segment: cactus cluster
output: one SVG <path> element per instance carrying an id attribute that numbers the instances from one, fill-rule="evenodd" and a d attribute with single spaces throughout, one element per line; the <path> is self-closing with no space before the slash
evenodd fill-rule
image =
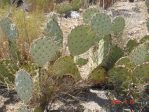
<path id="1" fill-rule="evenodd" d="M 5 20 L 1 20 L 0 25 L 8 40 L 9 44 L 11 62 L 7 62 L 12 67 L 4 65 L 4 61 L 0 61 L 0 79 L 4 80 L 3 73 L 9 80 L 13 81 L 15 77 L 11 75 L 19 69 L 24 67 L 25 64 L 33 66 L 31 68 L 35 66 L 34 70 L 38 70 L 39 83 L 41 91 L 43 94 L 44 100 L 41 104 L 46 101 L 49 94 L 49 89 L 54 88 L 56 83 L 53 81 L 63 81 L 67 76 L 71 76 L 74 81 L 75 82 L 81 79 L 80 73 L 78 68 L 85 65 L 90 62 L 88 58 L 78 58 L 75 63 L 74 57 L 85 53 L 91 49 L 93 55 L 92 57 L 95 63 L 97 62 L 97 66 L 89 73 L 88 81 L 92 84 L 96 84 L 105 82 L 110 81 L 115 87 L 119 86 L 118 90 L 121 89 L 125 91 L 128 89 L 131 82 L 136 83 L 143 83 L 148 82 L 149 58 L 149 42 L 144 42 L 149 40 L 148 37 L 144 37 L 139 43 L 134 40 L 130 40 L 127 44 L 125 49 L 121 48 L 117 45 L 113 43 L 113 38 L 116 39 L 120 38 L 123 31 L 125 27 L 125 20 L 121 17 L 116 17 L 112 22 L 110 17 L 104 13 L 100 13 L 95 9 L 87 9 L 84 13 L 84 20 L 85 24 L 75 27 L 68 36 L 68 42 L 67 47 L 69 48 L 70 54 L 69 56 L 64 56 L 61 51 L 63 47 L 63 34 L 57 21 L 54 17 L 48 22 L 46 27 L 43 32 L 44 36 L 33 41 L 30 47 L 30 51 L 28 55 L 31 55 L 31 63 L 26 63 L 23 65 L 20 63 L 17 65 L 11 63 L 15 61 L 20 62 L 20 57 L 19 59 L 18 54 L 14 54 L 17 50 L 17 44 L 16 40 L 18 36 L 16 27 L 11 28 L 12 22 L 8 18 Z M 32 74 L 27 73 L 25 70 L 21 69 L 16 74 L 15 83 L 17 92 L 21 100 L 26 104 L 29 102 L 32 96 L 33 88 L 33 83 L 31 78 Z M 81 2 L 77 2 L 74 0 L 71 5 L 76 9 L 79 7 Z M 43 78 L 48 81 L 46 83 L 48 87 L 42 83 Z M 25 105 L 20 111 L 28 111 Z M 34 61 L 37 65 L 32 64 Z M 50 87 L 49 87 L 48 83 L 50 83 Z M 51 95 L 53 93 L 50 91 Z M 30 68 L 28 71 L 30 72 Z"/>

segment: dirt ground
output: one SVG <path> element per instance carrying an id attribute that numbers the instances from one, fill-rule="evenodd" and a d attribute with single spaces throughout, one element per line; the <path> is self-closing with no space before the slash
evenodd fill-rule
<path id="1" fill-rule="evenodd" d="M 125 30 L 123 35 L 123 39 L 126 41 L 127 41 L 132 38 L 136 38 L 138 40 L 143 37 L 143 36 L 148 34 L 148 32 L 146 26 L 146 21 L 149 15 L 146 7 L 144 1 L 140 1 L 132 3 L 124 2 L 118 2 L 106 12 L 113 18 L 117 16 L 122 16 L 124 17 L 126 21 L 126 25 Z M 102 108 L 105 106 L 108 101 L 107 102 L 107 98 L 105 94 L 107 92 L 103 91 L 93 90 L 88 93 L 89 94 L 84 94 L 85 98 L 86 96 L 88 100 L 87 100 L 80 102 L 84 109 L 86 110 L 83 112 L 106 112 L 105 108 Z M 8 91 L 2 88 L 0 88 L 0 112 L 14 112 L 18 109 L 21 104 L 16 94 L 16 92 L 12 91 Z M 67 36 L 75 26 L 82 24 L 82 17 L 81 17 L 77 19 L 67 18 L 61 18 L 63 17 L 59 18 L 59 23 L 62 29 L 64 36 L 65 39 L 64 44 L 65 46 L 67 43 Z M 87 76 L 87 75 L 90 71 L 88 70 L 90 66 L 89 64 L 88 64 L 80 68 L 81 74 L 85 79 Z M 69 54 L 67 47 L 64 49 L 66 52 L 66 54 Z M 61 103 L 63 103 L 59 101 L 58 105 L 59 107 Z M 87 56 L 87 55 L 89 52 L 87 54 L 83 54 L 83 56 Z M 55 108 L 56 104 L 55 103 L 53 108 Z"/>

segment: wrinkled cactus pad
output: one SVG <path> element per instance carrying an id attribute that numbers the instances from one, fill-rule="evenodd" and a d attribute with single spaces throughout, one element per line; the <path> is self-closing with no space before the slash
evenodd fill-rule
<path id="1" fill-rule="evenodd" d="M 89 26 L 85 25 L 80 25 L 82 26 L 79 26 L 72 30 L 68 37 L 68 44 L 69 50 L 71 54 L 72 55 L 74 56 L 79 55 L 87 51 L 88 49 L 89 51 L 90 46 L 91 48 L 95 41 L 95 34 Z"/>
<path id="2" fill-rule="evenodd" d="M 76 79 L 80 79 L 80 74 L 76 65 L 74 62 L 74 61 L 73 57 L 69 56 L 64 56 L 66 57 L 62 57 L 55 61 L 54 65 L 53 66 L 53 71 L 57 76 L 62 77 L 65 75 L 70 75 Z"/>
<path id="3" fill-rule="evenodd" d="M 55 59 L 57 56 L 58 51 L 59 53 L 59 47 L 55 41 L 50 38 L 44 37 L 45 38 L 41 38 L 34 41 L 31 46 L 30 51 L 32 57 L 35 62 L 39 64 L 39 66 L 42 66 L 46 63 L 50 61 L 56 60 Z"/>
<path id="4" fill-rule="evenodd" d="M 17 93 L 21 100 L 25 103 L 29 102 L 31 97 L 32 97 L 32 80 L 29 74 L 24 70 L 19 70 L 16 74 L 15 82 L 16 88 Z"/>

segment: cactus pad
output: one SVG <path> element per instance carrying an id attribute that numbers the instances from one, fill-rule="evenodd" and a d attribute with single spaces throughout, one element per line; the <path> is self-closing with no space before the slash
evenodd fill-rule
<path id="1" fill-rule="evenodd" d="M 130 83 L 132 79 L 132 75 L 131 71 L 130 71 L 125 67 L 115 67 L 111 69 L 108 73 L 109 78 L 109 82 L 112 82 L 116 88 L 120 88 L 119 87 L 124 89 L 128 88 L 128 86 Z"/>
<path id="2" fill-rule="evenodd" d="M 52 18 L 54 19 L 52 19 L 48 22 L 46 27 L 44 31 L 45 31 L 45 35 L 50 38 L 55 38 L 53 40 L 59 43 L 60 46 L 64 45 L 63 44 L 63 35 L 59 25 L 58 26 L 58 21 L 57 23 L 56 19 Z"/>
<path id="3" fill-rule="evenodd" d="M 26 71 L 22 70 L 21 70 L 16 73 L 16 77 L 15 81 L 16 89 L 17 93 L 21 100 L 25 103 L 29 102 L 30 99 L 32 95 L 32 81 L 30 76 Z"/>
<path id="4" fill-rule="evenodd" d="M 38 39 L 32 43 L 30 50 L 31 55 L 34 61 L 38 63 L 40 67 L 41 66 L 42 66 L 49 61 L 51 61 L 55 60 L 55 57 L 57 57 L 57 54 L 59 50 L 59 46 L 55 43 L 55 41 L 50 38 L 45 37 L 43 38 Z"/>
<path id="5" fill-rule="evenodd" d="M 6 37 L 7 37 L 9 41 L 11 41 L 17 38 L 18 36 L 18 31 L 15 25 L 16 24 L 13 24 L 11 20 L 9 18 L 5 18 L 0 21 L 0 26 L 2 30 L 6 35 Z"/>
<path id="6" fill-rule="evenodd" d="M 135 47 L 139 45 L 139 44 L 136 40 L 132 39 L 128 41 L 126 47 L 127 52 L 130 53 Z"/>
<path id="7" fill-rule="evenodd" d="M 129 58 L 130 57 L 125 56 L 127 57 L 123 57 L 118 60 L 115 64 L 115 66 L 122 66 L 132 70 L 135 68 L 135 65 L 132 63 L 131 62 Z"/>
<path id="8" fill-rule="evenodd" d="M 125 21 L 124 18 L 120 17 L 117 17 L 113 20 L 112 25 L 112 30 L 115 35 L 118 35 L 122 33 L 124 29 L 125 25 Z"/>
<path id="9" fill-rule="evenodd" d="M 60 77 L 63 77 L 65 75 L 70 75 L 76 79 L 80 79 L 80 75 L 78 69 L 73 60 L 73 57 L 69 56 L 64 56 L 66 57 L 62 57 L 57 60 L 56 61 L 53 66 L 53 69 L 54 73 Z"/>
<path id="10" fill-rule="evenodd" d="M 101 13 L 100 14 L 96 14 L 95 17 L 94 15 L 91 21 L 91 25 L 94 31 L 99 35 L 103 37 L 104 36 L 111 34 L 111 29 L 112 25 L 110 17 L 108 15 Z"/>
<path id="11" fill-rule="evenodd" d="M 90 27 L 85 25 L 80 25 L 82 26 L 79 26 L 72 30 L 68 37 L 68 45 L 70 53 L 74 56 L 79 55 L 85 52 L 94 44 L 95 40 L 95 34 L 91 29 Z"/>
<path id="12" fill-rule="evenodd" d="M 99 12 L 96 8 L 90 8 L 86 10 L 85 11 L 83 14 L 83 18 L 84 22 L 88 24 L 89 22 L 90 24 L 91 19 L 95 14 Z"/>
<path id="13" fill-rule="evenodd" d="M 135 81 L 141 82 L 142 83 L 149 82 L 149 63 L 144 63 L 140 65 L 139 65 L 134 69 L 133 74 L 133 75 L 135 79 Z"/>
<path id="14" fill-rule="evenodd" d="M 103 67 L 99 66 L 97 66 L 89 75 L 89 76 L 88 80 L 93 84 L 95 84 L 102 83 L 106 81 L 106 77 L 107 77 L 106 71 Z"/>
<path id="15" fill-rule="evenodd" d="M 145 44 L 141 44 L 134 49 L 130 54 L 129 56 L 131 61 L 136 65 L 141 64 L 147 61 L 149 61 L 149 43 L 143 43 Z"/>

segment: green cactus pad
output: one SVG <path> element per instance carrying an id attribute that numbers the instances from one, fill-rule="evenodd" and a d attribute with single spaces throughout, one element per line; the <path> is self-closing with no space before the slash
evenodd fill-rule
<path id="1" fill-rule="evenodd" d="M 83 14 L 83 18 L 84 22 L 88 24 L 89 22 L 90 24 L 91 19 L 95 14 L 99 12 L 96 8 L 89 8 L 86 10 L 85 11 Z"/>
<path id="2" fill-rule="evenodd" d="M 20 98 L 24 103 L 28 103 L 29 102 L 31 97 L 32 97 L 32 81 L 30 76 L 27 72 L 23 70 L 19 70 L 16 74 L 15 85 L 16 85 L 16 89 L 17 93 Z"/>
<path id="3" fill-rule="evenodd" d="M 144 43 L 142 44 L 141 44 L 134 49 L 130 54 L 129 56 L 131 61 L 136 65 L 141 64 L 147 61 L 149 61 L 149 43 Z"/>
<path id="4" fill-rule="evenodd" d="M 129 54 L 135 47 L 139 45 L 139 43 L 135 40 L 134 39 L 130 39 L 127 43 L 126 45 L 126 49 Z"/>
<path id="5" fill-rule="evenodd" d="M 80 25 L 82 26 L 79 26 L 72 30 L 68 37 L 68 44 L 69 50 L 71 54 L 72 55 L 74 56 L 79 55 L 85 52 L 94 44 L 95 40 L 95 34 L 91 29 L 89 26 L 85 25 Z"/>
<path id="6" fill-rule="evenodd" d="M 76 64 L 81 67 L 82 66 L 88 63 L 88 59 L 79 58 L 76 60 Z"/>
<path id="7" fill-rule="evenodd" d="M 45 37 L 43 38 L 38 39 L 32 43 L 30 50 L 31 55 L 33 59 L 37 64 L 38 62 L 38 65 L 42 67 L 44 64 L 50 61 L 56 60 L 55 59 L 57 56 L 58 51 L 59 53 L 59 47 L 55 41 L 50 38 Z"/>
<path id="8" fill-rule="evenodd" d="M 125 89 L 129 87 L 128 86 L 130 83 L 132 79 L 132 75 L 131 71 L 130 71 L 125 67 L 115 67 L 111 69 L 108 73 L 109 78 L 108 78 L 110 83 L 111 82 L 112 82 L 116 88 L 121 88 Z"/>
<path id="9" fill-rule="evenodd" d="M 27 108 L 26 106 L 22 106 L 16 111 L 19 112 L 30 112 Z"/>
<path id="10" fill-rule="evenodd" d="M 89 79 L 88 77 L 89 82 L 93 83 L 91 84 L 96 84 L 105 82 L 106 80 L 107 75 L 106 71 L 103 67 L 99 66 L 97 66 L 89 75 Z"/>
<path id="11" fill-rule="evenodd" d="M 111 30 L 112 26 L 111 20 L 109 16 L 105 14 L 101 13 L 100 14 L 96 14 L 95 17 L 94 15 L 91 21 L 91 25 L 93 29 L 97 34 L 98 35 L 102 36 L 101 37 L 111 34 Z"/>
<path id="12" fill-rule="evenodd" d="M 13 24 L 11 20 L 9 18 L 5 18 L 0 21 L 0 26 L 2 30 L 5 34 L 9 41 L 11 41 L 17 38 L 18 36 L 18 31 L 15 25 L 16 24 Z"/>
<path id="13" fill-rule="evenodd" d="M 149 35 L 146 35 L 138 42 L 142 43 L 149 42 Z"/>
<path id="14" fill-rule="evenodd" d="M 57 42 L 58 44 L 59 42 L 59 44 L 62 48 L 63 42 L 63 34 L 61 30 L 59 24 L 58 26 L 58 21 L 57 23 L 56 19 L 52 18 L 54 19 L 52 19 L 48 22 L 46 27 L 44 31 L 45 31 L 45 35 L 50 38 L 55 38 L 53 40 Z"/>
<path id="15" fill-rule="evenodd" d="M 115 66 L 123 66 L 131 70 L 133 70 L 135 67 L 136 66 L 132 63 L 131 62 L 129 58 L 129 57 L 126 56 L 121 58 L 115 63 Z"/>
<path id="16" fill-rule="evenodd" d="M 149 82 L 149 63 L 148 62 L 146 63 L 142 63 L 144 64 L 139 65 L 134 69 L 133 73 L 134 79 L 135 77 L 135 81 L 143 83 L 148 82 Z"/>
<path id="17" fill-rule="evenodd" d="M 107 56 L 104 58 L 102 64 L 101 62 L 101 66 L 102 66 L 109 70 L 109 69 L 113 67 L 117 60 L 123 56 L 124 54 L 123 50 L 120 48 L 116 46 L 112 46 Z"/>
<path id="18" fill-rule="evenodd" d="M 125 27 L 125 21 L 123 17 L 117 17 L 113 20 L 112 25 L 112 30 L 115 35 L 118 35 L 122 33 Z"/>
<path id="19" fill-rule="evenodd" d="M 64 56 L 66 57 L 62 57 L 57 60 L 56 61 L 53 66 L 53 70 L 56 75 L 60 77 L 63 77 L 65 75 L 70 75 L 76 79 L 80 79 L 80 75 L 78 69 L 73 60 L 73 57 L 69 56 Z"/>
<path id="20" fill-rule="evenodd" d="M 72 6 L 70 4 L 66 3 L 62 3 L 56 6 L 56 11 L 61 14 L 66 13 L 67 13 L 72 10 Z"/>

